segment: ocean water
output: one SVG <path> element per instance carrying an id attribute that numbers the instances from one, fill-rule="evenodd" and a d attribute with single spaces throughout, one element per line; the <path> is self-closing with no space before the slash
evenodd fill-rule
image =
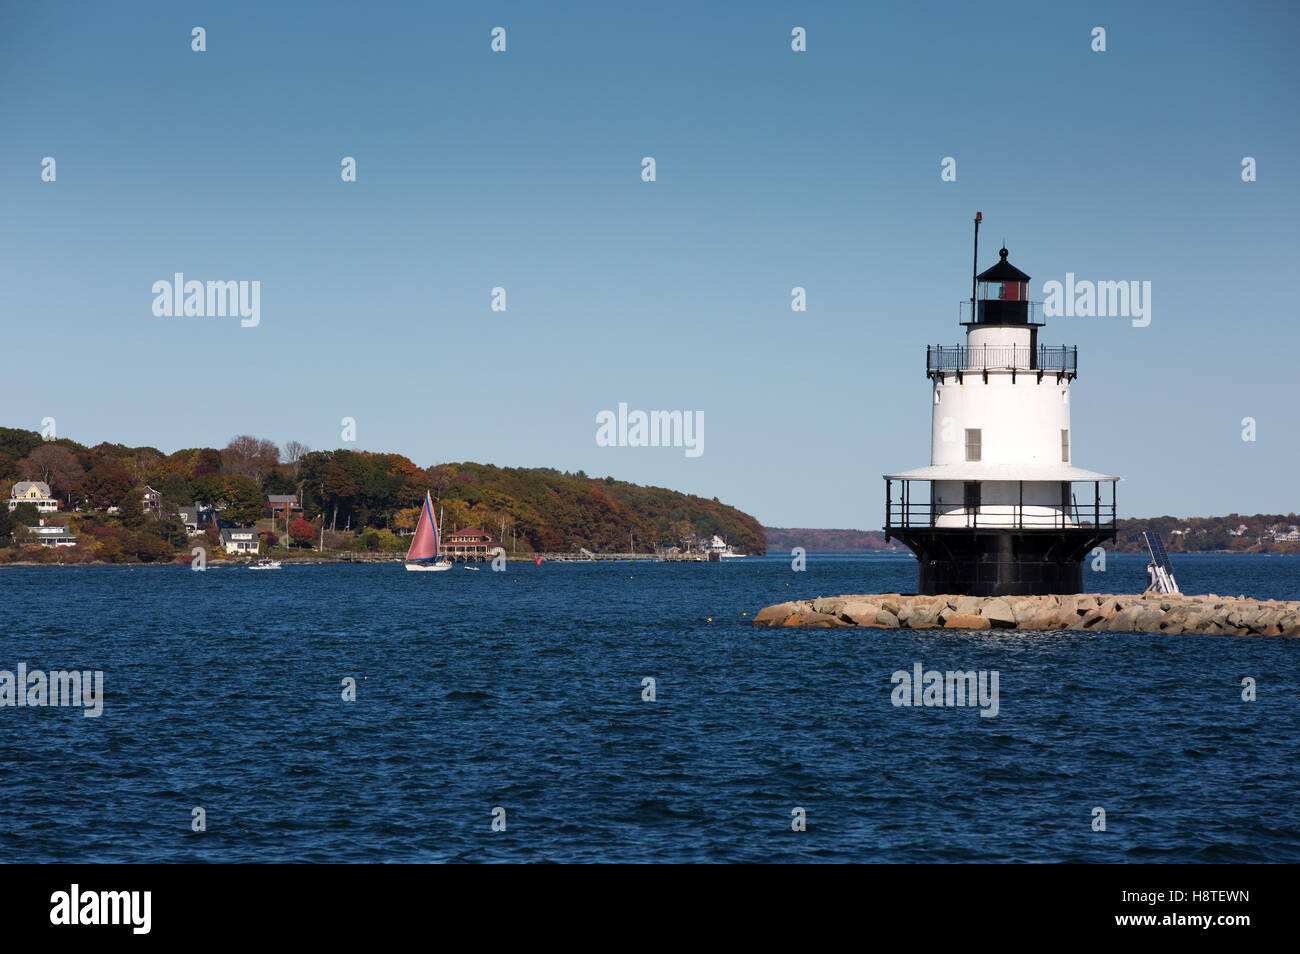
<path id="1" fill-rule="evenodd" d="M 182 862 L 689 861 L 994 861 L 1183 862 L 1300 861 L 1300 639 L 1129 634 L 780 629 L 752 626 L 753 611 L 782 599 L 912 589 L 916 573 L 910 556 L 810 556 L 801 574 L 783 556 L 710 564 L 521 564 L 494 571 L 408 574 L 398 564 L 293 566 L 265 574 L 234 568 L 15 567 L 0 569 L 0 668 L 103 670 L 105 707 L 97 719 L 72 708 L 0 708 L 0 861 Z M 1300 599 L 1300 557 L 1174 556 L 1184 591 Z M 894 707 L 891 673 L 924 668 L 998 671 L 999 714 L 983 719 L 978 708 Z M 1118 554 L 1087 582 L 1090 591 L 1133 592 L 1145 584 L 1144 558 Z M 342 701 L 344 677 L 356 679 L 356 701 Z M 1244 677 L 1256 680 L 1257 700 L 1242 701 Z M 195 807 L 205 810 L 206 832 L 190 830 Z M 793 808 L 805 809 L 806 831 L 792 831 Z M 642 701 L 643 678 L 654 678 L 656 701 Z M 1094 808 L 1105 809 L 1106 831 L 1093 831 Z M 505 831 L 492 830 L 495 809 L 504 809 Z"/>

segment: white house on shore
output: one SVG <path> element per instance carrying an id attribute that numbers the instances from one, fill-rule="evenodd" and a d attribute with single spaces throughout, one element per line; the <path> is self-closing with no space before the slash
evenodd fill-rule
<path id="1" fill-rule="evenodd" d="M 258 532 L 254 529 L 228 529 L 221 529 L 221 542 L 222 548 L 228 555 L 243 554 L 257 554 L 259 545 Z"/>
<path id="2" fill-rule="evenodd" d="M 27 528 L 29 534 L 28 543 L 37 543 L 45 547 L 70 547 L 76 545 L 76 537 L 67 527 L 58 525 L 46 525 L 42 519 L 40 525 Z"/>
<path id="3" fill-rule="evenodd" d="M 9 511 L 13 512 L 20 503 L 32 503 L 38 511 L 44 513 L 57 511 L 57 500 L 52 497 L 49 485 L 43 481 L 20 481 L 13 485 L 8 506 Z"/>

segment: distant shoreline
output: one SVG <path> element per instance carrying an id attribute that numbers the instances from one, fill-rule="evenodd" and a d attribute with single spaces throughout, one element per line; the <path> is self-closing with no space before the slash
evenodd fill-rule
<path id="1" fill-rule="evenodd" d="M 34 561 L 17 561 L 0 564 L 0 570 L 10 567 L 98 568 L 111 567 L 139 568 L 144 567 L 166 567 L 191 568 L 191 561 L 121 562 L 91 561 L 76 563 L 46 563 Z M 295 559 L 276 556 L 284 566 L 301 565 L 379 565 L 405 563 L 404 558 L 361 560 L 324 557 Z M 1300 556 L 1296 552 L 1209 550 L 1205 551 L 1180 551 L 1171 557 L 1218 555 L 1269 557 Z M 913 556 L 904 547 L 897 550 L 809 550 L 808 553 L 842 556 L 892 555 Z M 209 567 L 238 567 L 252 565 L 257 561 L 221 559 L 210 559 L 205 563 Z M 609 560 L 562 560 L 544 558 L 543 563 L 618 563 L 629 561 Z M 658 561 L 646 556 L 633 561 L 639 563 L 663 562 L 682 563 L 708 563 L 702 560 L 668 560 Z M 506 556 L 508 563 L 535 563 L 536 556 Z M 785 555 L 769 553 L 765 557 L 777 560 L 786 559 Z M 484 563 L 463 563 L 467 567 L 483 567 Z M 1119 551 L 1120 554 L 1138 555 L 1142 551 Z M 751 556 L 746 559 L 761 560 L 764 556 Z"/>

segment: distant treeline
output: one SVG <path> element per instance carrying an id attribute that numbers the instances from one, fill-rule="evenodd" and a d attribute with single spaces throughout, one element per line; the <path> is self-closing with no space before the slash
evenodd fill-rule
<path id="1" fill-rule="evenodd" d="M 1119 551 L 1146 551 L 1142 531 L 1158 531 L 1161 535 L 1169 552 L 1201 552 L 1224 551 L 1247 552 L 1287 552 L 1300 553 L 1300 518 L 1295 513 L 1242 515 L 1234 513 L 1226 516 L 1183 518 L 1168 516 L 1117 520 L 1117 539 L 1112 549 Z"/>
<path id="2" fill-rule="evenodd" d="M 448 463 L 422 468 L 400 454 L 349 450 L 315 451 L 293 440 L 282 449 L 272 441 L 247 435 L 234 436 L 225 448 L 189 448 L 166 454 L 156 448 L 104 443 L 89 447 L 65 438 L 47 440 L 34 431 L 0 427 L 0 493 L 7 502 L 14 482 L 30 480 L 48 483 L 59 511 L 40 515 L 48 523 L 65 524 L 77 535 L 78 545 L 41 554 L 23 530 L 39 516 L 29 503 L 13 513 L 0 501 L 0 559 L 37 558 L 53 562 L 189 559 L 190 539 L 177 516 L 178 508 L 198 502 L 219 507 L 222 524 L 260 525 L 265 550 L 280 545 L 265 499 L 272 494 L 299 496 L 305 518 L 330 549 L 371 548 L 377 532 L 413 530 L 426 492 L 431 492 L 445 531 L 478 527 L 499 540 L 509 552 L 627 551 L 650 552 L 656 547 L 698 547 L 718 535 L 740 552 L 763 555 L 767 542 L 758 520 L 717 500 L 548 468 L 504 468 L 475 463 Z M 159 493 L 158 512 L 142 512 L 141 501 L 146 486 Z M 300 544 L 314 542 L 304 529 Z"/>
<path id="3" fill-rule="evenodd" d="M 842 552 L 855 552 L 875 550 L 906 550 L 897 542 L 885 543 L 883 532 L 846 529 L 820 529 L 763 527 L 769 549 L 787 551 L 797 546 L 809 551 Z"/>

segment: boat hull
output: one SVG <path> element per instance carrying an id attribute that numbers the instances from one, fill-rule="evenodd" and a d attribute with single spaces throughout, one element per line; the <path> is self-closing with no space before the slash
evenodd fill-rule
<path id="1" fill-rule="evenodd" d="M 404 564 L 407 571 L 418 572 L 438 572 L 450 570 L 453 564 L 447 563 L 417 564 L 409 562 Z"/>

